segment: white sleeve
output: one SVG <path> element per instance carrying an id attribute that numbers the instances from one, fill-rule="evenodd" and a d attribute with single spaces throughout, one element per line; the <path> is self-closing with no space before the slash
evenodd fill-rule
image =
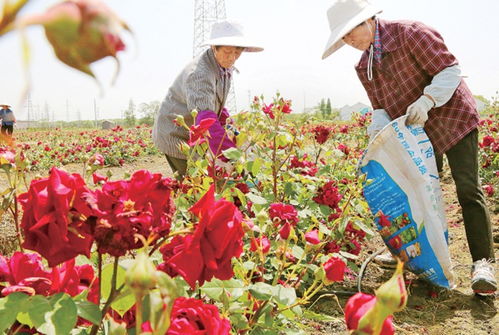
<path id="1" fill-rule="evenodd" d="M 439 107 L 443 105 L 448 102 L 454 93 L 461 81 L 461 67 L 457 64 L 446 68 L 435 75 L 432 80 L 431 84 L 424 88 L 424 94 L 428 94 L 433 98 L 435 103 L 435 107 Z"/>
<path id="2" fill-rule="evenodd" d="M 378 132 L 382 129 L 389 123 L 391 122 L 391 119 L 385 110 L 386 109 L 375 109 L 372 114 L 372 121 L 370 125 L 369 125 L 367 129 L 367 133 L 370 137 Z"/>

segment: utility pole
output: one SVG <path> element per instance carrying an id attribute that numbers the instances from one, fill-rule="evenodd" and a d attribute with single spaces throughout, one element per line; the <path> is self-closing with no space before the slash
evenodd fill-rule
<path id="1" fill-rule="evenodd" d="M 97 107 L 95 97 L 94 99 L 94 115 L 95 123 L 95 127 L 97 127 L 99 115 L 98 114 L 98 109 Z"/>
<path id="2" fill-rule="evenodd" d="M 202 45 L 210 38 L 211 26 L 216 22 L 226 19 L 226 13 L 225 0 L 195 0 L 194 13 L 194 28 L 193 51 L 193 57 L 197 56 L 207 49 L 209 47 Z M 237 113 L 237 107 L 234 86 L 234 77 L 233 75 L 229 94 L 227 98 L 226 107 L 233 113 Z"/>
<path id="3" fill-rule="evenodd" d="M 69 105 L 69 103 L 67 99 L 66 100 L 66 121 L 69 122 L 70 120 Z"/>
<path id="4" fill-rule="evenodd" d="M 33 109 L 32 103 L 31 94 L 28 94 L 27 99 L 26 105 L 27 111 L 27 122 L 28 120 L 27 128 L 30 128 L 31 124 L 32 112 L 32 107 Z"/>

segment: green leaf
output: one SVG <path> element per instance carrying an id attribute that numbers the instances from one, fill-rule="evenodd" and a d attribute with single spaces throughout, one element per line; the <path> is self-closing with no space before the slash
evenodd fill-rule
<path id="1" fill-rule="evenodd" d="M 230 148 L 228 149 L 223 151 L 223 155 L 227 158 L 231 160 L 237 161 L 238 159 L 242 157 L 242 151 L 236 148 Z"/>
<path id="2" fill-rule="evenodd" d="M 229 315 L 230 321 L 232 326 L 239 330 L 247 329 L 248 327 L 248 321 L 246 317 L 242 314 L 236 313 L 232 313 Z"/>
<path id="3" fill-rule="evenodd" d="M 257 299 L 262 300 L 269 300 L 271 297 L 276 296 L 277 291 L 275 287 L 263 282 L 258 282 L 258 283 L 251 285 L 249 288 L 250 293 Z"/>
<path id="4" fill-rule="evenodd" d="M 259 196 L 252 193 L 247 193 L 246 196 L 253 204 L 262 205 L 264 205 L 268 203 L 268 201 L 264 198 Z"/>
<path id="5" fill-rule="evenodd" d="M 43 296 L 37 295 L 31 297 L 29 303 L 28 309 L 28 313 L 29 317 L 33 324 L 36 328 L 40 327 L 45 321 L 45 314 L 51 311 L 52 307 L 48 299 Z"/>
<path id="6" fill-rule="evenodd" d="M 296 302 L 296 298 L 297 298 L 295 289 L 291 287 L 285 287 L 281 285 L 278 285 L 276 300 L 278 303 L 287 306 L 289 306 Z"/>
<path id="7" fill-rule="evenodd" d="M 112 308 L 118 312 L 121 316 L 133 306 L 135 302 L 135 297 L 131 294 L 130 290 L 125 289 L 113 302 L 111 305 Z M 106 301 L 110 295 L 111 289 L 111 284 L 113 268 L 113 264 L 107 264 L 102 271 L 102 296 Z M 120 264 L 117 268 L 116 287 L 121 287 L 124 283 L 126 269 Z"/>
<path id="8" fill-rule="evenodd" d="M 276 142 L 277 146 L 285 146 L 288 144 L 292 143 L 293 139 L 291 135 L 289 133 L 285 132 L 280 132 L 276 137 Z"/>
<path id="9" fill-rule="evenodd" d="M 112 308 L 118 312 L 121 316 L 131 308 L 135 303 L 135 297 L 131 292 L 130 290 L 125 290 L 119 296 L 111 305 Z"/>
<path id="10" fill-rule="evenodd" d="M 298 259 L 302 259 L 304 255 L 304 250 L 300 247 L 296 245 L 295 244 L 292 248 L 292 255 Z"/>
<path id="11" fill-rule="evenodd" d="M 38 331 L 45 334 L 64 335 L 69 334 L 76 324 L 77 320 L 77 309 L 75 304 L 69 295 L 62 293 L 60 293 L 53 296 L 49 299 L 39 296 L 32 297 L 31 306 L 29 313 L 30 317 Z"/>
<path id="12" fill-rule="evenodd" d="M 234 279 L 224 281 L 217 279 L 215 279 L 210 282 L 205 283 L 201 288 L 201 291 L 206 294 L 212 299 L 217 301 L 221 301 L 224 291 L 229 293 L 229 297 L 231 301 L 236 300 L 243 295 L 246 289 L 242 281 Z"/>
<path id="13" fill-rule="evenodd" d="M 5 297 L 0 299 L 0 332 L 6 329 L 12 325 L 16 319 L 18 313 L 24 310 L 26 301 L 28 300 L 29 296 L 24 293 L 18 292 L 13 293 Z"/>
<path id="14" fill-rule="evenodd" d="M 28 326 L 29 328 L 33 328 L 34 326 L 33 322 L 29 316 L 28 312 L 19 312 L 16 319 L 19 323 Z"/>
<path id="15" fill-rule="evenodd" d="M 78 301 L 76 302 L 77 312 L 78 316 L 93 323 L 95 325 L 96 325 L 100 324 L 101 318 L 101 312 L 98 306 L 95 304 L 89 301 Z"/>
<path id="16" fill-rule="evenodd" d="M 260 158 L 256 158 L 254 161 L 250 171 L 255 176 L 259 173 L 262 165 L 263 164 L 263 160 Z"/>

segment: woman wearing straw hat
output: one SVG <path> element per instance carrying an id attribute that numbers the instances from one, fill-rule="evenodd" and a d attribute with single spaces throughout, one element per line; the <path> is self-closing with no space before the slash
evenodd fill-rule
<path id="1" fill-rule="evenodd" d="M 221 152 L 235 145 L 228 136 L 224 127 L 229 114 L 224 107 L 230 87 L 230 82 L 235 62 L 240 56 L 242 52 L 256 52 L 264 50 L 253 43 L 245 36 L 242 26 L 236 22 L 227 20 L 213 24 L 210 39 L 206 44 L 210 47 L 185 67 L 175 80 L 162 103 L 160 110 L 156 118 L 152 136 L 155 144 L 166 156 L 168 162 L 173 171 L 178 173 L 179 177 L 183 177 L 186 173 L 187 163 L 185 155 L 180 151 L 180 145 L 189 140 L 189 134 L 186 129 L 174 123 L 178 115 L 183 116 L 186 123 L 189 127 L 207 118 L 212 118 L 217 121 L 209 128 L 209 145 L 212 152 L 223 160 Z M 191 115 L 191 111 L 195 109 L 199 111 L 195 121 Z"/>
<path id="2" fill-rule="evenodd" d="M 1 129 L 1 133 L 4 135 L 11 136 L 13 132 L 14 123 L 16 122 L 16 119 L 13 112 L 10 108 L 11 106 L 6 104 L 2 104 L 1 106 L 0 104 L 1 110 L 0 108 Z"/>
<path id="3" fill-rule="evenodd" d="M 478 125 L 479 117 L 472 94 L 462 78 L 457 59 L 448 50 L 440 34 L 433 29 L 419 22 L 409 21 L 387 21 L 375 17 L 381 11 L 365 0 L 337 0 L 327 11 L 331 34 L 322 57 L 324 59 L 346 44 L 364 52 L 355 68 L 372 104 L 373 110 L 373 120 L 367 131 L 371 138 L 389 121 L 406 114 L 408 124 L 422 124 L 430 139 L 438 156 L 446 155 L 456 187 L 458 199 L 461 204 L 468 243 L 473 261 L 472 280 L 472 289 L 479 294 L 493 294 L 497 287 L 493 265 L 488 263 L 495 260 L 493 246 L 490 218 L 480 183 L 478 172 Z"/>

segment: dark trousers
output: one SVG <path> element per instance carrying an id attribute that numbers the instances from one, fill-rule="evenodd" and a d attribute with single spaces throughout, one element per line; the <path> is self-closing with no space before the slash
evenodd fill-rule
<path id="1" fill-rule="evenodd" d="M 477 128 L 467 135 L 454 146 L 445 153 L 448 161 L 454 182 L 455 182 L 458 200 L 462 208 L 463 218 L 468 244 L 472 256 L 473 262 L 484 258 L 494 260 L 494 254 L 492 234 L 490 216 L 486 204 L 479 177 L 478 142 L 478 131 Z"/>
<path id="2" fill-rule="evenodd" d="M 183 179 L 186 173 L 187 167 L 187 160 L 175 158 L 167 155 L 165 154 L 167 161 L 173 172 L 173 173 L 177 173 L 177 179 Z"/>
<path id="3" fill-rule="evenodd" d="M 2 125 L 1 128 L 1 133 L 5 135 L 5 134 L 8 135 L 12 135 L 13 131 L 13 125 Z"/>

